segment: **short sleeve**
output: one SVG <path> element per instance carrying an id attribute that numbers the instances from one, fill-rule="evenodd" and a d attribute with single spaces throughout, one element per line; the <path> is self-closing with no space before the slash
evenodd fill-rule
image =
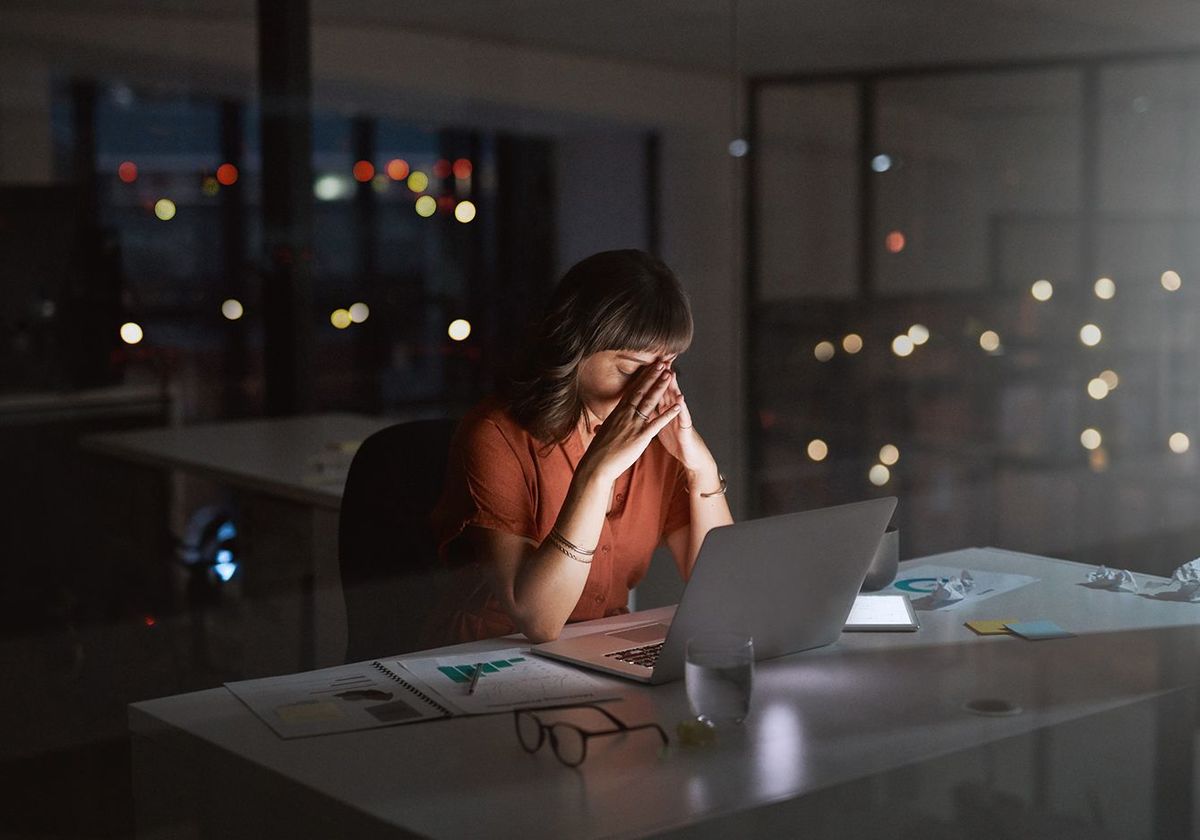
<path id="1" fill-rule="evenodd" d="M 664 537 L 690 524 L 691 514 L 691 508 L 685 470 L 679 464 L 675 471 L 675 477 L 670 490 L 670 495 L 666 502 L 665 508 L 667 512 L 663 532 Z"/>

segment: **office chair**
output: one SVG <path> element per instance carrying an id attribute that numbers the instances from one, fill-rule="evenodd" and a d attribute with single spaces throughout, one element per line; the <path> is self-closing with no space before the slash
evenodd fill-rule
<path id="1" fill-rule="evenodd" d="M 458 421 L 444 418 L 399 423 L 370 435 L 359 447 L 350 465 L 341 505 L 338 529 L 339 563 L 347 614 L 348 636 L 347 661 L 353 662 L 420 649 L 417 641 L 423 622 L 449 582 L 450 576 L 437 562 L 436 545 L 428 517 L 441 493 L 450 441 Z"/>

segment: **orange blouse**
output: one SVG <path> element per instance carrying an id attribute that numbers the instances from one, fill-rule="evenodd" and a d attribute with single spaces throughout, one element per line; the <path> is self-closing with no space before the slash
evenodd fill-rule
<path id="1" fill-rule="evenodd" d="M 577 465 L 585 451 L 578 429 L 563 443 L 548 446 L 531 436 L 496 400 L 485 400 L 463 418 L 452 441 L 443 493 L 431 516 L 441 562 L 450 565 L 448 546 L 470 525 L 524 537 L 540 544 L 555 524 Z M 629 470 L 619 476 L 584 588 L 568 622 L 577 622 L 626 612 L 628 592 L 645 576 L 654 549 L 671 533 L 691 522 L 685 472 L 679 462 L 655 439 Z M 481 559 L 453 566 L 453 583 L 426 623 L 423 642 L 433 646 L 517 633 L 514 623 L 491 592 L 481 573 Z"/>

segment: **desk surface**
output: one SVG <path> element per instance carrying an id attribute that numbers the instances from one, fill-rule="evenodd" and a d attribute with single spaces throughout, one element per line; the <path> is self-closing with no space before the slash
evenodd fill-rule
<path id="1" fill-rule="evenodd" d="M 1153 701 L 1195 679 L 1195 633 L 1183 627 L 1197 624 L 1200 606 L 1081 587 L 1087 566 L 992 549 L 967 549 L 919 561 L 1034 575 L 1040 582 L 981 602 L 976 610 L 920 613 L 922 629 L 914 634 L 849 634 L 825 648 L 757 664 L 751 713 L 743 727 L 704 749 L 675 744 L 675 724 L 689 716 L 683 683 L 650 688 L 613 679 L 623 696 L 610 707 L 628 722 L 658 721 L 672 734 L 673 747 L 659 757 L 654 743 L 627 737 L 593 740 L 586 763 L 576 771 L 560 766 L 547 749 L 531 757 L 519 749 L 510 715 L 471 717 L 299 740 L 281 741 L 223 688 L 139 703 L 129 707 L 132 733 L 185 756 L 200 754 L 253 771 L 344 814 L 346 827 L 357 820 L 365 835 L 409 832 L 432 837 L 629 837 L 674 832 L 715 836 L 732 825 L 750 825 L 826 789 L 1043 729 Z M 977 637 L 961 624 L 968 618 L 1050 618 L 1080 635 L 1076 639 L 1030 642 L 1011 637 Z M 979 717 L 964 710 L 965 702 L 996 697 L 1018 704 L 1024 712 L 1010 717 Z M 585 709 L 558 713 L 583 725 L 598 724 Z M 613 626 L 634 623 L 661 611 L 603 620 Z M 457 647 L 457 651 L 503 647 L 503 639 Z M 588 631 L 596 622 L 568 627 L 564 636 Z"/>
<path id="2" fill-rule="evenodd" d="M 399 421 L 395 418 L 339 413 L 212 423 L 88 436 L 83 442 L 89 449 L 151 466 L 186 470 L 237 487 L 323 508 L 338 509 L 350 460 L 357 445 L 372 433 Z"/>

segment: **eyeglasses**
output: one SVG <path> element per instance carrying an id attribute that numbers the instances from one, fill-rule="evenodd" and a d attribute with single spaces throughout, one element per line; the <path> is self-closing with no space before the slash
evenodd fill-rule
<path id="1" fill-rule="evenodd" d="M 657 723 L 649 723 L 632 726 L 626 724 L 606 709 L 594 704 L 585 704 L 569 708 L 585 708 L 597 710 L 614 724 L 614 728 L 599 730 L 586 730 L 574 724 L 565 722 L 545 723 L 531 710 L 522 709 L 514 710 L 515 724 L 518 738 L 523 748 L 531 754 L 539 750 L 548 737 L 556 757 L 564 764 L 570 767 L 578 767 L 586 757 L 588 740 L 593 737 L 651 729 L 658 733 L 664 747 L 670 743 L 667 734 Z"/>

